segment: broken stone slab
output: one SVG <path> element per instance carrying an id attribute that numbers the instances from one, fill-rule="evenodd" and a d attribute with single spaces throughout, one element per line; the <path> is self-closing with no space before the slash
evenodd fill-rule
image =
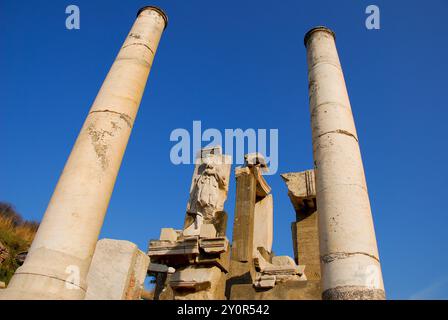
<path id="1" fill-rule="evenodd" d="M 207 253 L 221 253 L 227 250 L 229 243 L 228 239 L 225 237 L 218 237 L 214 238 L 204 238 L 199 240 L 199 247 Z"/>
<path id="2" fill-rule="evenodd" d="M 254 286 L 257 288 L 263 288 L 265 289 L 274 288 L 274 287 L 276 283 L 276 276 L 274 275 L 264 275 L 258 274 L 258 275 L 254 283 Z"/>
<path id="3" fill-rule="evenodd" d="M 296 265 L 293 259 L 289 257 L 285 256 L 272 257 L 272 263 L 270 263 L 263 258 L 260 253 L 257 253 L 254 258 L 254 262 L 255 266 L 260 273 L 267 275 L 292 275 L 303 274 L 304 266 L 300 266 Z"/>
<path id="4" fill-rule="evenodd" d="M 140 295 L 142 291 L 148 268 L 149 262 L 148 256 L 138 249 L 136 245 L 128 241 L 108 239 L 101 239 L 97 243 L 87 277 L 87 288 L 85 300 L 133 300 L 140 299 Z"/>
<path id="5" fill-rule="evenodd" d="M 150 262 L 148 268 L 148 272 L 161 273 L 174 273 L 175 271 L 175 269 L 166 265 L 157 263 L 154 263 Z"/>
<path id="6" fill-rule="evenodd" d="M 289 281 L 307 281 L 305 274 L 286 275 L 284 274 L 277 274 L 276 277 L 276 283 L 279 283 Z"/>
<path id="7" fill-rule="evenodd" d="M 263 274 L 276 275 L 294 275 L 299 274 L 300 270 L 298 266 L 292 267 L 294 266 L 278 266 L 270 265 L 263 269 L 262 272 Z"/>
<path id="8" fill-rule="evenodd" d="M 161 231 L 159 239 L 163 241 L 176 241 L 178 238 L 178 234 L 175 229 L 171 228 L 162 228 Z"/>
<path id="9" fill-rule="evenodd" d="M 197 237 L 192 237 L 190 238 L 186 238 L 182 240 L 175 241 L 155 240 L 150 240 L 148 251 L 148 256 L 176 255 L 199 254 L 199 250 L 198 241 Z"/>
<path id="10" fill-rule="evenodd" d="M 288 256 L 275 256 L 273 257 L 272 258 L 272 263 L 273 265 L 282 266 L 296 266 L 296 264 L 292 258 Z"/>
<path id="11" fill-rule="evenodd" d="M 276 284 L 285 282 L 294 281 L 307 281 L 306 277 L 303 272 L 304 266 L 300 266 L 301 274 L 272 274 L 261 272 L 257 272 L 256 278 L 254 282 L 254 287 L 257 288 L 268 289 L 273 288 Z"/>
<path id="12" fill-rule="evenodd" d="M 298 215 L 304 215 L 309 214 L 317 210 L 316 201 L 316 196 L 315 177 L 314 170 L 308 170 L 301 172 L 294 172 L 281 174 L 282 179 L 284 180 L 287 186 L 288 190 L 288 195 Z"/>

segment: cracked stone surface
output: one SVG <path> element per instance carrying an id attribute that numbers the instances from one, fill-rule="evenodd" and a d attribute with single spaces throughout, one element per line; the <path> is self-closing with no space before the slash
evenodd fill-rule
<path id="1" fill-rule="evenodd" d="M 381 296 L 378 292 L 384 292 L 384 288 L 369 199 L 355 124 L 342 70 L 337 51 L 333 32 L 325 27 L 317 27 L 307 33 L 305 43 L 307 54 L 309 89 L 309 98 L 311 118 L 313 153 L 315 167 L 316 195 L 318 214 L 319 237 L 323 298 L 327 299 L 362 298 L 376 298 Z"/>
<path id="2" fill-rule="evenodd" d="M 86 278 L 107 208 L 131 131 L 133 122 L 136 116 L 159 41 L 166 24 L 166 16 L 158 9 L 148 7 L 139 13 L 92 105 L 58 182 L 25 262 L 16 272 L 9 284 L 7 298 L 48 299 L 83 299 L 87 287 Z M 75 266 L 79 272 L 79 290 L 69 290 L 66 285 L 68 283 L 66 269 Z"/>

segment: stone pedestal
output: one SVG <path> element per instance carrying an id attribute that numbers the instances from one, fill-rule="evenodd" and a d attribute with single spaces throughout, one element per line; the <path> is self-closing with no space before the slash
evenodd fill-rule
<path id="1" fill-rule="evenodd" d="M 86 277 L 121 162 L 144 90 L 161 35 L 168 19 L 160 9 L 153 7 L 145 7 L 140 11 L 105 80 L 90 110 L 62 173 L 23 266 L 18 269 L 10 282 L 6 298 L 17 299 L 83 299 L 86 291 Z"/>
<path id="2" fill-rule="evenodd" d="M 313 151 L 315 167 L 317 200 L 319 216 L 319 235 L 321 262 L 323 299 L 384 299 L 385 295 L 378 252 L 371 211 L 359 145 L 350 103 L 336 47 L 334 33 L 326 27 L 316 27 L 307 33 L 304 40 L 307 51 L 309 90 Z"/>
<path id="3" fill-rule="evenodd" d="M 107 239 L 103 239 L 98 241 L 89 271 L 87 277 L 87 290 L 85 300 L 137 300 L 141 299 L 141 295 L 144 288 L 144 283 L 147 273 L 149 262 L 149 258 L 146 254 L 139 250 L 137 246 L 129 241 Z"/>

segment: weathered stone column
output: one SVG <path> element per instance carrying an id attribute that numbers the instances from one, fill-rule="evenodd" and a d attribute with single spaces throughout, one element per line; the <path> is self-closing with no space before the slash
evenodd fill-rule
<path id="1" fill-rule="evenodd" d="M 315 165 L 321 262 L 323 299 L 384 299 L 385 295 L 371 211 L 357 135 L 345 82 L 335 43 L 334 32 L 324 27 L 318 27 L 310 30 L 305 37 L 305 45 L 307 49 L 308 74 L 309 78 L 309 92 L 314 158 Z"/>
<path id="2" fill-rule="evenodd" d="M 32 245 L 24 265 L 16 271 L 8 287 L 5 298 L 16 299 L 83 299 L 86 291 L 86 277 L 114 185 L 137 112 L 161 35 L 167 23 L 167 17 L 160 9 L 153 7 L 144 7 L 138 13 L 136 20 L 106 78 L 89 112 L 59 180 Z"/>

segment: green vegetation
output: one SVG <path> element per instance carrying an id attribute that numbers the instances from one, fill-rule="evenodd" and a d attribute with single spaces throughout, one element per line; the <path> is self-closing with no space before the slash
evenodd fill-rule
<path id="1" fill-rule="evenodd" d="M 18 254 L 26 252 L 31 244 L 39 224 L 36 222 L 24 220 L 14 209 L 12 206 L 6 203 L 0 202 L 0 281 L 8 283 L 14 272 L 20 265 L 20 259 L 18 259 Z"/>

